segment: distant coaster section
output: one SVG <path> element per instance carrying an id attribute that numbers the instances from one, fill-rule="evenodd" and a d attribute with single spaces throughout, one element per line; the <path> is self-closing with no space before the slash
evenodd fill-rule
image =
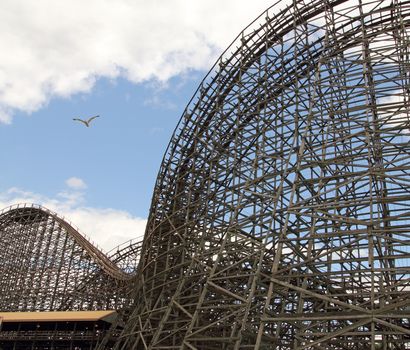
<path id="1" fill-rule="evenodd" d="M 4 209 L 0 214 L 0 311 L 47 311 L 70 310 L 101 310 L 120 309 L 126 307 L 131 301 L 127 296 L 130 283 L 134 277 L 139 258 L 140 244 L 134 241 L 127 242 L 118 248 L 112 250 L 110 255 L 104 252 L 93 244 L 70 223 L 55 213 L 41 206 L 30 204 L 21 204 Z"/>

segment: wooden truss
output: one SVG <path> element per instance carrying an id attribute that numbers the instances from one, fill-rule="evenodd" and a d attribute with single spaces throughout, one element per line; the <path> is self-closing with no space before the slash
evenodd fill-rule
<path id="1" fill-rule="evenodd" d="M 135 271 L 139 258 L 140 244 L 136 243 L 126 244 L 119 249 L 115 249 L 109 254 L 105 254 L 88 240 L 70 223 L 56 214 L 45 208 L 33 205 L 18 205 L 4 210 L 0 215 L 0 311 L 43 311 L 108 310 L 126 308 L 132 302 L 129 292 L 134 283 Z"/>
<path id="2" fill-rule="evenodd" d="M 171 140 L 156 183 L 134 294 L 135 303 L 116 349 L 236 349 L 410 349 L 410 343 L 410 220 L 410 121 L 409 117 L 410 39 L 410 1 L 372 0 L 296 0 L 281 11 L 277 3 L 242 32 L 205 78 L 187 107 Z"/>

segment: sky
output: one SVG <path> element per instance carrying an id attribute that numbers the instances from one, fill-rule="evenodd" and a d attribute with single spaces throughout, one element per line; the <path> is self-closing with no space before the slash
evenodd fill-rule
<path id="1" fill-rule="evenodd" d="M 3 48 L 0 58 L 0 142 L 2 170 L 0 174 L 0 208 L 20 203 L 36 203 L 55 211 L 75 225 L 96 244 L 106 251 L 127 240 L 141 238 L 144 232 L 156 176 L 169 140 L 185 107 L 201 81 L 218 57 L 238 34 L 274 1 L 260 0 L 250 2 L 246 0 L 90 0 L 86 2 L 78 0 L 63 1 L 43 0 L 3 0 L 0 5 L 0 42 Z M 72 119 L 100 115 L 89 128 Z"/>

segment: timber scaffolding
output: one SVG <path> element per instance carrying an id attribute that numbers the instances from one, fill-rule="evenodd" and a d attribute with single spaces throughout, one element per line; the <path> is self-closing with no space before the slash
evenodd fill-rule
<path id="1" fill-rule="evenodd" d="M 134 280 L 141 246 L 139 242 L 128 242 L 106 254 L 82 234 L 78 230 L 75 226 L 57 214 L 41 206 L 28 204 L 21 204 L 4 209 L 0 214 L 0 311 L 56 311 L 89 310 L 120 310 L 129 306 L 132 301 L 129 293 Z"/>
<path id="2" fill-rule="evenodd" d="M 128 311 L 119 315 L 118 322 L 125 326 L 114 347 L 118 349 L 242 350 L 247 349 L 298 350 L 305 349 L 360 350 L 365 349 L 402 350 L 410 348 L 410 115 L 410 1 L 354 0 L 293 1 L 287 8 L 281 2 L 273 6 L 239 35 L 206 77 L 189 103 L 171 140 L 157 179 L 140 259 L 124 251 L 138 266 L 130 279 L 121 265 L 106 260 L 95 247 L 84 242 L 54 214 L 42 209 L 14 209 L 0 215 L 0 267 L 10 274 L 8 279 L 0 270 L 0 302 L 3 307 L 21 310 L 95 310 L 122 307 Z M 112 334 L 97 349 L 107 349 L 120 328 L 114 323 Z"/>
<path id="3" fill-rule="evenodd" d="M 410 1 L 370 0 L 295 0 L 286 8 L 283 1 L 274 5 L 240 34 L 204 79 L 185 111 L 168 147 L 156 183 L 134 291 L 134 305 L 115 349 L 184 349 L 188 350 L 239 349 L 410 349 L 410 246 L 410 121 L 409 117 L 410 65 Z"/>

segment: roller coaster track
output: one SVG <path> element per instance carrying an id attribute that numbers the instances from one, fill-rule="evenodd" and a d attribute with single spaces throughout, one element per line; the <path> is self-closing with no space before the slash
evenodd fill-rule
<path id="1" fill-rule="evenodd" d="M 71 223 L 56 213 L 46 208 L 39 205 L 21 204 L 11 206 L 2 210 L 0 214 L 0 226 L 4 218 L 12 214 L 19 214 L 24 216 L 25 214 L 32 215 L 34 210 L 42 214 L 53 219 L 60 224 L 75 241 L 75 242 L 89 254 L 92 259 L 106 274 L 115 279 L 121 281 L 125 281 L 131 279 L 133 276 L 123 271 L 112 261 L 108 257 L 103 251 L 93 244 Z"/>

